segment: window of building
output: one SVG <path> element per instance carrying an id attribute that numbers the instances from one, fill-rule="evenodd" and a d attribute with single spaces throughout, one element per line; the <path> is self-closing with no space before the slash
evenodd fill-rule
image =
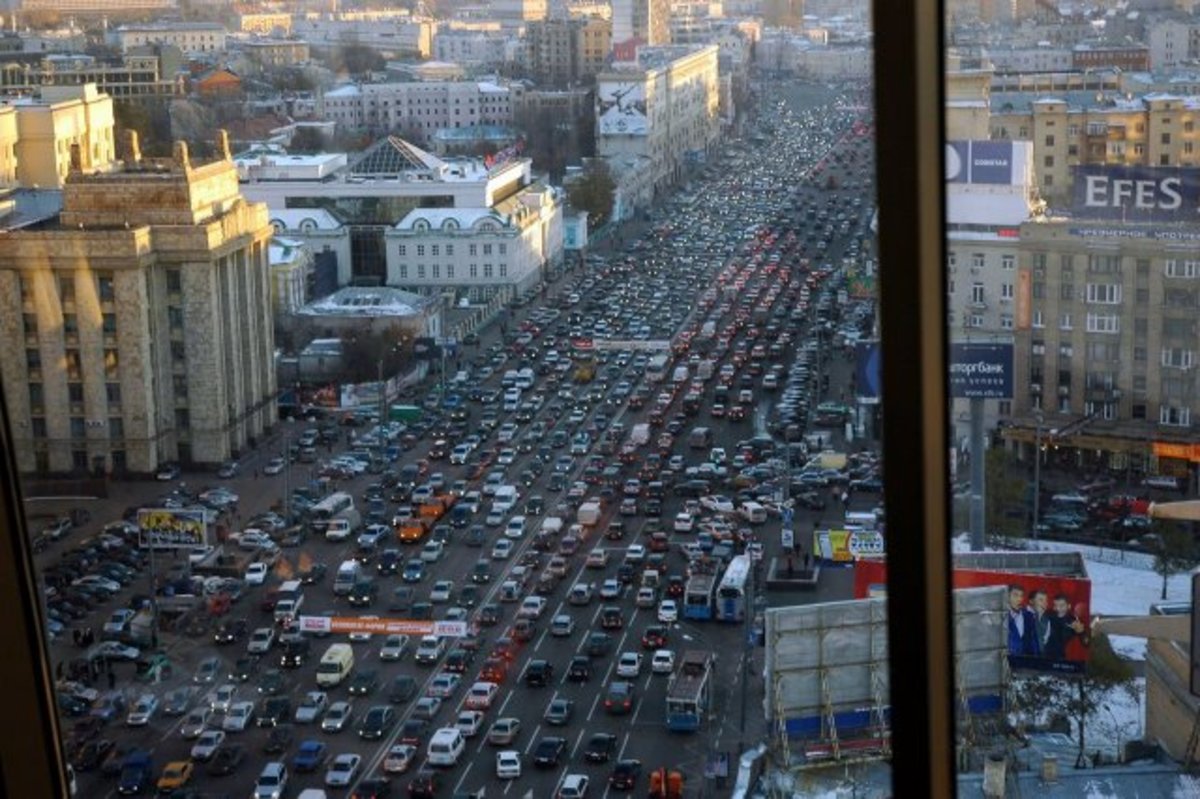
<path id="1" fill-rule="evenodd" d="M 62 317 L 63 321 L 63 331 L 65 336 L 69 338 L 73 338 L 77 337 L 79 331 L 77 317 L 75 313 L 64 313 Z"/>
<path id="2" fill-rule="evenodd" d="M 1121 301 L 1121 284 L 1102 284 L 1088 283 L 1086 286 L 1086 302 L 1094 304 L 1119 304 Z"/>
<path id="3" fill-rule="evenodd" d="M 1033 269 L 1038 270 L 1045 270 L 1046 267 L 1047 257 L 1046 253 L 1038 252 L 1032 254 L 1031 261 Z"/>
<path id="4" fill-rule="evenodd" d="M 431 256 L 435 257 L 440 256 L 440 245 L 436 244 L 432 244 L 430 247 L 430 252 Z"/>
<path id="5" fill-rule="evenodd" d="M 68 384 L 68 402 L 74 404 L 82 404 L 84 400 L 84 392 L 82 383 L 74 382 Z"/>
<path id="6" fill-rule="evenodd" d="M 1052 168 L 1054 165 L 1054 156 L 1050 155 L 1046 155 L 1043 160 L 1045 168 Z"/>
<path id="7" fill-rule="evenodd" d="M 1194 363 L 1194 353 L 1191 349 L 1177 348 L 1163 348 L 1162 353 L 1161 365 L 1165 367 L 1185 369 L 1189 369 L 1193 367 Z"/>
<path id="8" fill-rule="evenodd" d="M 477 256 L 477 251 L 478 245 L 474 243 L 468 244 L 468 252 L 469 256 Z"/>
<path id="9" fill-rule="evenodd" d="M 117 349 L 105 349 L 103 357 L 105 376 L 108 378 L 114 378 L 119 377 L 119 357 Z"/>
<path id="10" fill-rule="evenodd" d="M 398 255 L 401 257 L 407 257 L 407 249 L 408 249 L 406 244 L 398 244 Z"/>
<path id="11" fill-rule="evenodd" d="M 114 279 L 111 272 L 97 273 L 97 291 L 101 302 L 110 302 L 115 299 L 114 290 Z"/>
<path id="12" fill-rule="evenodd" d="M 423 264 L 417 264 L 417 279 L 426 279 L 426 266 Z"/>
<path id="13" fill-rule="evenodd" d="M 29 400 L 31 408 L 40 409 L 44 406 L 44 391 L 43 384 L 39 382 L 31 382 L 28 384 L 29 390 Z"/>
<path id="14" fill-rule="evenodd" d="M 483 249 L 483 255 L 487 256 L 492 254 L 493 247 L 491 243 L 485 243 L 482 245 Z"/>
<path id="15" fill-rule="evenodd" d="M 445 252 L 447 256 L 454 256 L 454 244 L 445 244 Z"/>
<path id="16" fill-rule="evenodd" d="M 48 437 L 47 422 L 44 417 L 35 417 L 31 419 L 31 432 L 33 437 L 37 439 L 45 439 Z"/>
<path id="17" fill-rule="evenodd" d="M 1145 152 L 1145 148 L 1144 144 L 1140 143 L 1135 143 L 1133 146 L 1135 156 L 1144 156 Z"/>
<path id="18" fill-rule="evenodd" d="M 1171 142 L 1171 134 L 1168 132 L 1163 132 L 1161 135 L 1161 144 L 1165 145 L 1169 145 Z"/>
<path id="19" fill-rule="evenodd" d="M 494 273 L 493 264 L 489 263 L 484 263 L 483 268 L 483 274 L 485 279 L 494 277 Z"/>
<path id="20" fill-rule="evenodd" d="M 1055 143 L 1055 139 L 1054 135 L 1046 135 L 1044 140 L 1045 142 L 1045 146 L 1049 147 L 1053 147 Z"/>
<path id="21" fill-rule="evenodd" d="M 1031 354 L 1035 356 L 1045 356 L 1046 348 L 1044 340 L 1035 339 L 1031 343 Z"/>
<path id="22" fill-rule="evenodd" d="M 22 315 L 22 320 L 23 330 L 26 335 L 36 335 L 38 330 L 37 318 L 36 314 L 27 313 Z"/>
<path id="23" fill-rule="evenodd" d="M 1059 320 L 1059 328 L 1062 330 L 1072 330 L 1072 318 L 1070 313 L 1061 313 Z"/>
<path id="24" fill-rule="evenodd" d="M 1043 176 L 1043 183 L 1048 187 L 1054 185 L 1054 175 L 1048 174 Z"/>
<path id="25" fill-rule="evenodd" d="M 120 417 L 110 417 L 107 424 L 108 428 L 109 438 L 113 440 L 124 439 L 123 419 Z"/>
<path id="26" fill-rule="evenodd" d="M 455 264 L 446 264 L 446 276 L 449 281 L 455 279 Z"/>
<path id="27" fill-rule="evenodd" d="M 948 265 L 951 267 L 955 267 L 957 264 L 957 254 L 951 250 L 948 254 Z"/>
<path id="28" fill-rule="evenodd" d="M 1200 260 L 1186 259 L 1188 260 L 1167 259 L 1165 262 L 1165 276 L 1173 278 L 1195 278 L 1200 275 Z"/>
<path id="29" fill-rule="evenodd" d="M 478 278 L 478 265 L 472 262 L 469 266 L 469 278 Z"/>
<path id="30" fill-rule="evenodd" d="M 1015 268 L 1015 256 L 1010 254 L 1001 255 L 1001 266 L 1003 270 L 1011 270 Z"/>
<path id="31" fill-rule="evenodd" d="M 187 408 L 180 408 L 175 410 L 175 423 L 177 430 L 182 431 L 190 430 L 190 414 Z"/>
<path id="32" fill-rule="evenodd" d="M 971 302 L 976 305 L 982 305 L 985 301 L 985 288 L 983 282 L 976 282 L 972 284 L 971 297 Z"/>
<path id="33" fill-rule="evenodd" d="M 1044 328 L 1043 312 L 1039 309 L 1031 311 L 1031 325 L 1035 328 Z"/>
<path id="34" fill-rule="evenodd" d="M 167 310 L 168 320 L 169 327 L 173 330 L 182 330 L 184 323 L 184 317 L 182 308 L 174 306 L 169 306 Z"/>
<path id="35" fill-rule="evenodd" d="M 1112 334 L 1119 333 L 1120 323 L 1120 316 L 1115 314 L 1110 315 L 1090 313 L 1086 317 L 1086 330 L 1090 333 L 1105 333 Z"/>
<path id="36" fill-rule="evenodd" d="M 1000 325 L 1002 329 L 1008 330 L 1012 330 L 1014 326 L 1013 316 L 1010 314 L 1002 314 L 1000 318 Z"/>
<path id="37" fill-rule="evenodd" d="M 440 264 L 431 264 L 431 274 L 433 279 L 436 280 L 440 279 Z"/>
<path id="38" fill-rule="evenodd" d="M 102 314 L 102 332 L 107 335 L 114 335 L 117 331 L 116 314 L 107 312 Z"/>
<path id="39" fill-rule="evenodd" d="M 177 294 L 181 292 L 181 274 L 179 269 L 167 269 L 165 275 L 166 285 L 168 293 Z"/>
<path id="40" fill-rule="evenodd" d="M 69 423 L 70 437 L 74 439 L 81 439 L 86 437 L 86 420 L 82 417 L 69 417 Z"/>
<path id="41" fill-rule="evenodd" d="M 1064 301 L 1072 301 L 1074 298 L 1074 285 L 1071 283 L 1064 283 L 1060 285 L 1060 299 Z"/>
<path id="42" fill-rule="evenodd" d="M 1033 299 L 1038 300 L 1045 298 L 1045 283 L 1040 281 L 1033 281 L 1031 284 L 1031 295 Z"/>
<path id="43" fill-rule="evenodd" d="M 1119 273 L 1120 269 L 1120 256 L 1093 254 L 1088 258 L 1088 272 L 1095 274 L 1112 274 Z"/>
<path id="44" fill-rule="evenodd" d="M 425 245 L 420 244 L 416 246 L 416 253 L 418 257 L 425 257 Z"/>
<path id="45" fill-rule="evenodd" d="M 1166 426 L 1179 426 L 1183 427 L 1190 426 L 1190 407 L 1185 405 L 1179 406 L 1164 404 L 1160 407 L 1160 415 L 1159 424 Z"/>
<path id="46" fill-rule="evenodd" d="M 502 242 L 497 244 L 498 250 L 498 255 L 507 255 L 507 243 Z"/>
<path id="47" fill-rule="evenodd" d="M 1001 286 L 1001 299 L 1011 301 L 1014 297 L 1014 284 L 1010 283 L 1003 283 Z"/>
<path id="48" fill-rule="evenodd" d="M 983 315 L 973 314 L 969 316 L 968 326 L 974 328 L 979 328 L 984 326 L 984 319 Z"/>
<path id="49" fill-rule="evenodd" d="M 972 253 L 972 267 L 977 268 L 983 268 L 985 265 L 985 255 L 982 253 Z"/>
<path id="50" fill-rule="evenodd" d="M 75 298 L 75 291 L 74 274 L 72 273 L 67 275 L 58 277 L 60 301 L 65 304 L 74 302 Z"/>

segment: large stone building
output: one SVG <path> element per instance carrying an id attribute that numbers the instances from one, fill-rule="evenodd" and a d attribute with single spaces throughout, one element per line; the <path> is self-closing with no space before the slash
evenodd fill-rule
<path id="1" fill-rule="evenodd" d="M 156 45 L 144 49 L 159 51 L 140 54 L 127 54 L 115 61 L 102 60 L 90 55 L 78 54 L 51 54 L 36 63 L 8 63 L 0 66 L 0 92 L 27 93 L 36 91 L 45 86 L 80 86 L 94 83 L 99 90 L 117 99 L 158 99 L 185 94 L 185 81 L 164 67 L 164 63 L 172 60 L 163 51 L 172 49 Z"/>
<path id="2" fill-rule="evenodd" d="M 561 88 L 588 82 L 604 69 L 612 44 L 612 22 L 601 18 L 553 17 L 549 19 L 528 24 L 525 33 L 525 75 L 539 86 Z"/>
<path id="3" fill-rule="evenodd" d="M 225 52 L 227 30 L 220 23 L 175 21 L 121 26 L 110 33 L 110 40 L 123 52 L 146 45 L 163 44 L 177 47 L 186 55 L 204 55 Z"/>
<path id="4" fill-rule="evenodd" d="M 439 61 L 455 63 L 462 66 L 489 69 L 495 69 L 516 60 L 515 56 L 520 52 L 520 41 L 515 35 L 511 36 L 499 31 L 444 28 L 438 30 L 433 41 L 434 58 Z"/>
<path id="5" fill-rule="evenodd" d="M 98 91 L 95 85 L 80 86 L 44 86 L 36 98 L 0 99 L 0 185 L 18 183 L 27 188 L 60 188 L 69 172 L 72 145 L 78 145 L 83 169 L 88 172 L 108 170 L 115 160 L 113 102 L 111 97 Z"/>
<path id="6" fill-rule="evenodd" d="M 512 123 L 513 111 L 509 87 L 489 81 L 430 81 L 372 84 L 349 84 L 327 91 L 321 99 L 320 114 L 347 130 L 374 130 L 382 132 L 398 132 L 411 137 L 425 138 L 440 129 L 466 127 L 477 125 L 508 125 Z"/>
<path id="7" fill-rule="evenodd" d="M 61 214 L 0 234 L 0 370 L 22 472 L 61 473 L 93 469 L 147 474 L 166 461 L 214 464 L 230 458 L 263 434 L 276 418 L 267 246 L 273 232 L 265 206 L 242 199 L 236 171 L 223 138 L 217 149 L 225 156 L 211 163 L 192 164 L 185 144 L 177 143 L 173 160 L 143 161 L 134 142 L 120 172 L 83 174 L 79 147 L 63 192 Z"/>
<path id="8" fill-rule="evenodd" d="M 411 19 L 407 13 L 397 9 L 388 9 L 380 12 L 344 12 L 334 16 L 322 15 L 296 16 L 293 22 L 293 35 L 308 42 L 315 49 L 337 48 L 348 41 L 376 50 L 387 58 L 429 58 L 432 52 L 432 41 L 437 22 Z"/>
<path id="9" fill-rule="evenodd" d="M 719 103 L 718 46 L 671 46 L 638 48 L 636 63 L 622 65 L 598 75 L 596 97 L 596 129 L 597 155 L 609 161 L 627 214 L 635 207 L 647 207 L 655 195 L 681 179 L 688 165 L 700 163 L 714 145 L 720 132 Z"/>
<path id="10" fill-rule="evenodd" d="M 629 45 L 664 45 L 670 43 L 670 0 L 612 0 L 612 42 L 614 47 L 625 46 L 628 50 L 628 55 L 633 55 Z"/>

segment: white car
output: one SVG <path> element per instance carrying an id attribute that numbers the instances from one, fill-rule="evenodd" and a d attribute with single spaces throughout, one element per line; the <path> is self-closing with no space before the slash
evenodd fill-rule
<path id="1" fill-rule="evenodd" d="M 218 713 L 226 713 L 235 700 L 237 692 L 237 686 L 230 683 L 220 685 L 212 695 L 211 693 L 209 702 L 211 710 Z"/>
<path id="2" fill-rule="evenodd" d="M 522 537 L 525 531 L 526 517 L 522 515 L 517 515 L 508 520 L 504 533 L 505 537 L 512 539 L 518 539 Z"/>
<path id="3" fill-rule="evenodd" d="M 296 723 L 306 724 L 315 723 L 328 706 L 328 697 L 326 693 L 321 691 L 310 691 L 305 694 L 295 712 L 294 719 Z"/>
<path id="4" fill-rule="evenodd" d="M 126 722 L 127 726 L 146 726 L 156 713 L 160 701 L 151 693 L 141 694 L 127 716 Z"/>
<path id="5" fill-rule="evenodd" d="M 226 732 L 219 730 L 206 730 L 198 738 L 190 751 L 190 758 L 197 761 L 205 761 L 210 760 L 226 738 Z"/>
<path id="6" fill-rule="evenodd" d="M 342 731 L 352 720 L 353 712 L 351 702 L 340 701 L 331 704 L 322 721 L 321 727 L 324 732 L 333 733 Z"/>
<path id="7" fill-rule="evenodd" d="M 550 635 L 557 637 L 566 637 L 573 634 L 575 627 L 575 623 L 573 617 L 567 614 L 558 614 L 551 620 Z"/>
<path id="8" fill-rule="evenodd" d="M 249 565 L 244 576 L 244 582 L 248 585 L 255 585 L 260 586 L 264 584 L 268 575 L 270 570 L 268 564 L 261 562 L 254 562 Z"/>
<path id="9" fill-rule="evenodd" d="M 477 710 L 463 710 L 459 714 L 455 725 L 463 735 L 464 737 L 469 738 L 475 737 L 479 732 L 483 723 L 484 718 L 484 714 Z"/>
<path id="10" fill-rule="evenodd" d="M 104 635 L 108 635 L 117 636 L 123 633 L 128 623 L 136 615 L 134 610 L 123 608 L 113 612 L 103 626 L 102 631 Z"/>
<path id="11" fill-rule="evenodd" d="M 616 669 L 618 677 L 635 678 L 640 675 L 642 664 L 642 656 L 639 652 L 627 651 L 620 655 Z"/>
<path id="12" fill-rule="evenodd" d="M 506 448 L 501 450 L 496 459 L 497 464 L 502 465 L 510 465 L 516 461 L 516 451 L 510 448 Z"/>
<path id="13" fill-rule="evenodd" d="M 453 593 L 455 585 L 452 580 L 439 580 L 434 583 L 430 593 L 430 602 L 437 604 L 449 602 Z"/>
<path id="14" fill-rule="evenodd" d="M 383 661 L 396 661 L 401 659 L 408 646 L 409 640 L 409 636 L 402 634 L 389 634 L 385 640 L 380 651 L 380 659 Z"/>
<path id="15" fill-rule="evenodd" d="M 269 460 L 263 469 L 263 473 L 269 476 L 279 475 L 287 465 L 284 459 L 280 457 L 276 457 Z"/>
<path id="16" fill-rule="evenodd" d="M 391 747 L 383 763 L 383 770 L 388 773 L 403 773 L 409 769 L 418 755 L 417 747 L 409 744 L 398 744 Z"/>
<path id="17" fill-rule="evenodd" d="M 88 650 L 87 659 L 94 660 L 102 657 L 109 660 L 124 660 L 129 661 L 136 660 L 141 654 L 137 647 L 127 646 L 116 641 L 104 641 L 94 646 Z"/>
<path id="18" fill-rule="evenodd" d="M 681 512 L 676 515 L 674 521 L 673 528 L 675 532 L 692 532 L 694 528 L 694 520 L 691 514 L 685 512 Z"/>
<path id="19" fill-rule="evenodd" d="M 671 674 L 674 670 L 675 658 L 673 650 L 663 649 L 659 649 L 654 652 L 651 659 L 651 671 L 655 674 Z"/>
<path id="20" fill-rule="evenodd" d="M 544 597 L 536 595 L 527 597 L 523 600 L 517 613 L 517 618 L 536 619 L 540 618 L 548 603 Z"/>
<path id="21" fill-rule="evenodd" d="M 491 554 L 492 559 L 499 560 L 507 560 L 510 556 L 514 548 L 512 541 L 508 539 L 499 539 L 493 547 Z"/>
<path id="22" fill-rule="evenodd" d="M 362 759 L 360 755 L 352 753 L 343 753 L 336 757 L 326 772 L 324 780 L 325 785 L 329 787 L 344 787 L 349 785 L 354 779 L 359 769 Z"/>
<path id="23" fill-rule="evenodd" d="M 711 512 L 722 513 L 734 513 L 734 505 L 731 499 L 718 495 L 702 496 L 699 501 L 701 507 Z"/>
<path id="24" fill-rule="evenodd" d="M 495 682 L 479 681 L 472 685 L 466 697 L 464 705 L 467 709 L 484 711 L 490 708 L 499 690 L 498 686 Z"/>
<path id="25" fill-rule="evenodd" d="M 235 536 L 239 548 L 243 550 L 250 551 L 257 549 L 268 549 L 274 547 L 275 545 L 271 538 L 261 530 L 251 528 L 245 530 L 239 535 Z"/>
<path id="26" fill-rule="evenodd" d="M 263 654 L 268 653 L 275 641 L 275 629 L 270 627 L 262 627 L 254 630 L 248 643 L 247 648 L 247 652 L 251 654 Z"/>
<path id="27" fill-rule="evenodd" d="M 678 619 L 678 608 L 674 599 L 665 599 L 660 602 L 657 613 L 657 618 L 660 623 L 675 623 Z"/>
<path id="28" fill-rule="evenodd" d="M 116 593 L 120 591 L 121 587 L 119 583 L 113 580 L 97 575 L 86 575 L 71 582 L 73 586 L 95 587 L 110 593 Z"/>
<path id="29" fill-rule="evenodd" d="M 516 779 L 520 777 L 522 772 L 521 756 L 519 752 L 511 750 L 506 750 L 497 753 L 496 760 L 496 776 L 500 779 Z"/>
<path id="30" fill-rule="evenodd" d="M 244 732 L 254 716 L 254 701 L 241 701 L 235 703 L 231 706 L 222 723 L 222 729 L 227 732 Z"/>
<path id="31" fill-rule="evenodd" d="M 421 560 L 427 563 L 434 563 L 441 559 L 444 551 L 444 544 L 440 541 L 428 541 L 421 550 L 420 556 Z"/>
<path id="32" fill-rule="evenodd" d="M 620 597 L 622 590 L 622 586 L 619 580 L 615 578 L 608 578 L 602 584 L 600 590 L 600 595 L 601 599 L 614 599 Z"/>
<path id="33" fill-rule="evenodd" d="M 356 631 L 348 634 L 349 640 L 356 642 L 369 641 L 373 637 L 373 633 L 369 631 Z M 365 615 L 359 618 L 366 619 L 377 619 L 380 617 L 376 615 Z"/>
<path id="34" fill-rule="evenodd" d="M 633 544 L 628 547 L 625 560 L 629 563 L 635 565 L 644 562 L 647 555 L 646 546 L 639 544 Z"/>

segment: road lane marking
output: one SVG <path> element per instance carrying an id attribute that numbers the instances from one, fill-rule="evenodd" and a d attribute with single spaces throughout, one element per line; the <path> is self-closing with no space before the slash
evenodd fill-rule
<path id="1" fill-rule="evenodd" d="M 467 764 L 467 766 L 459 780 L 455 783 L 454 793 L 458 793 L 462 785 L 465 781 L 471 770 L 474 764 L 473 760 Z"/>
<path id="2" fill-rule="evenodd" d="M 533 734 L 530 738 L 524 750 L 524 755 L 528 756 L 538 738 L 538 734 L 540 731 L 540 723 L 535 728 Z"/>

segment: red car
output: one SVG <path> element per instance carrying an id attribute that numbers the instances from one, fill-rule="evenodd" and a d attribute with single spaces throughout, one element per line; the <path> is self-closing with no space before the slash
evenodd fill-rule
<path id="1" fill-rule="evenodd" d="M 651 650 L 665 648 L 667 640 L 667 632 L 665 627 L 657 626 L 647 627 L 642 637 L 642 645 L 644 649 Z"/>

